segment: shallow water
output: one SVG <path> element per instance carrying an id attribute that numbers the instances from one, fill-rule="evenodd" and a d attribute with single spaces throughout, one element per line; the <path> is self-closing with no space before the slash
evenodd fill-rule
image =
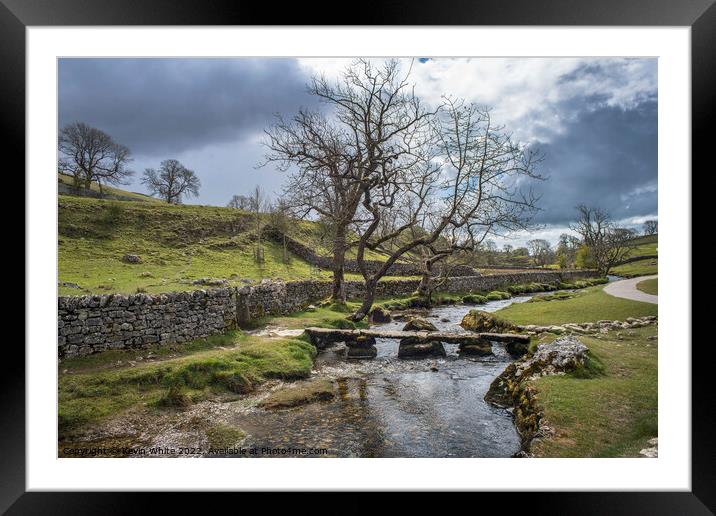
<path id="1" fill-rule="evenodd" d="M 247 448 L 302 448 L 325 449 L 328 456 L 349 457 L 508 457 L 518 451 L 520 442 L 509 412 L 487 405 L 483 398 L 490 384 L 511 360 L 501 344 L 493 344 L 494 357 L 459 358 L 456 345 L 445 344 L 447 358 L 397 359 L 398 340 L 377 339 L 378 356 L 371 360 L 348 360 L 344 357 L 345 346 L 338 345 L 321 352 L 316 361 L 316 375 L 336 378 L 339 394 L 333 401 L 313 403 L 302 407 L 278 411 L 270 411 L 254 408 L 236 416 L 236 424 L 246 431 L 248 436 L 243 446 Z M 472 307 L 468 305 L 455 305 L 436 308 L 422 315 L 442 330 L 463 331 L 459 324 L 463 317 Z M 507 300 L 490 302 L 478 308 L 487 311 L 494 311 L 512 303 L 526 301 L 531 296 L 520 296 Z M 406 321 L 393 321 L 373 328 L 401 329 Z"/>

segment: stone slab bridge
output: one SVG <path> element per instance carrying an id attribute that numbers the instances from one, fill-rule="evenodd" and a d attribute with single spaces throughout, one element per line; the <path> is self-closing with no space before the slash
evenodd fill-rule
<path id="1" fill-rule="evenodd" d="M 373 358 L 378 354 L 375 345 L 377 338 L 400 340 L 398 357 L 445 356 L 444 343 L 458 344 L 461 355 L 482 356 L 492 354 L 492 342 L 498 342 L 505 343 L 507 352 L 513 356 L 518 357 L 526 353 L 530 342 L 530 336 L 508 333 L 477 333 L 426 331 L 403 331 L 358 329 L 354 330 L 346 329 L 333 329 L 311 327 L 304 329 L 316 349 L 324 349 L 334 343 L 343 342 L 347 345 L 347 358 Z"/>

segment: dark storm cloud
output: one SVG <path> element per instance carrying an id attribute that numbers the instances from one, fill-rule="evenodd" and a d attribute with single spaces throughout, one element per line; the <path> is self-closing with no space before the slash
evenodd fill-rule
<path id="1" fill-rule="evenodd" d="M 199 148 L 205 145 L 240 139 L 263 129 L 271 120 L 274 113 L 292 113 L 302 106 L 311 106 L 316 103 L 306 92 L 307 77 L 294 59 L 61 59 L 59 65 L 59 126 L 75 121 L 82 121 L 108 132 L 119 142 L 128 146 L 135 154 L 154 155 L 171 154 Z"/>
<path id="2" fill-rule="evenodd" d="M 544 168 L 550 179 L 536 185 L 536 189 L 542 196 L 540 203 L 543 208 L 537 218 L 540 223 L 561 224 L 569 222 L 573 218 L 575 205 L 582 203 L 607 209 L 614 219 L 648 215 L 657 212 L 657 193 L 653 187 L 657 180 L 657 102 L 648 100 L 631 109 L 606 106 L 578 113 L 571 122 L 566 123 L 561 134 L 552 138 L 550 143 L 541 145 L 541 149 L 545 154 Z"/>

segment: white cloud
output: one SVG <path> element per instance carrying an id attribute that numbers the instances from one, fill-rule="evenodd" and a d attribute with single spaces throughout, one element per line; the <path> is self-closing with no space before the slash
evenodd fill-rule
<path id="1" fill-rule="evenodd" d="M 416 93 L 432 105 L 438 105 L 443 95 L 447 94 L 492 107 L 495 120 L 513 132 L 521 141 L 549 141 L 549 135 L 561 132 L 565 123 L 585 108 L 585 98 L 594 103 L 594 107 L 605 105 L 629 109 L 645 99 L 656 96 L 656 59 L 582 58 L 438 58 L 422 63 L 417 60 L 403 59 L 402 67 L 406 72 L 412 61 L 412 76 L 416 86 Z M 310 72 L 323 74 L 334 79 L 353 60 L 346 58 L 311 58 L 299 60 L 300 65 Z M 578 103 L 572 112 L 564 106 L 571 101 Z"/>

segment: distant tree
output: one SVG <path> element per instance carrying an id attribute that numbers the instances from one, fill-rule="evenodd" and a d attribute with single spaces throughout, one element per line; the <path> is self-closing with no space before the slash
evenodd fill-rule
<path id="1" fill-rule="evenodd" d="M 486 254 L 487 260 L 488 265 L 494 265 L 496 261 L 496 257 L 498 250 L 496 243 L 492 240 L 486 240 L 483 245 L 484 250 Z"/>
<path id="2" fill-rule="evenodd" d="M 282 240 L 283 259 L 283 263 L 289 263 L 290 259 L 287 246 L 287 234 L 290 228 L 291 222 L 290 216 L 291 212 L 290 206 L 285 199 L 281 198 L 271 206 L 270 213 L 270 222 L 273 227 L 279 234 Z"/>
<path id="3" fill-rule="evenodd" d="M 577 251 L 581 244 L 580 240 L 576 237 L 569 234 L 565 233 L 560 235 L 559 241 L 555 253 L 560 268 L 566 268 L 573 267 L 575 263 Z"/>
<path id="4" fill-rule="evenodd" d="M 522 257 L 526 256 L 529 256 L 529 251 L 527 247 L 518 247 L 513 250 L 513 255 L 516 256 Z"/>
<path id="5" fill-rule="evenodd" d="M 513 246 L 509 244 L 505 244 L 504 246 L 503 244 L 503 252 L 506 256 L 508 258 L 510 257 L 514 249 L 514 247 Z"/>
<path id="6" fill-rule="evenodd" d="M 552 257 L 552 252 L 551 245 L 547 240 L 541 239 L 534 239 L 527 242 L 530 254 L 537 266 L 544 266 L 550 262 Z"/>
<path id="7" fill-rule="evenodd" d="M 607 212 L 599 208 L 577 205 L 578 217 L 576 222 L 571 225 L 571 229 L 581 235 L 583 244 L 587 247 L 589 260 L 599 272 L 606 275 L 616 265 L 627 257 L 631 249 L 631 240 L 635 237 L 635 232 L 628 229 L 616 227 Z"/>
<path id="8" fill-rule="evenodd" d="M 157 195 L 168 203 L 173 204 L 181 204 L 183 197 L 194 196 L 198 196 L 199 189 L 201 185 L 200 181 L 195 172 L 186 168 L 177 159 L 168 159 L 161 162 L 159 170 L 147 168 L 143 174 L 142 183 L 146 185 L 150 191 L 151 195 Z"/>
<path id="9" fill-rule="evenodd" d="M 259 185 L 256 185 L 251 195 L 251 211 L 253 212 L 256 236 L 256 245 L 254 253 L 254 258 L 257 263 L 263 263 L 265 259 L 264 250 L 262 243 L 262 232 L 263 228 L 262 213 L 267 205 L 267 200 L 263 191 Z"/>
<path id="10" fill-rule="evenodd" d="M 126 180 L 135 173 L 126 168 L 128 163 L 132 161 L 130 150 L 126 146 L 116 143 L 109 134 L 81 122 L 76 122 L 67 125 L 60 131 L 58 143 L 59 151 L 58 167 L 60 172 L 72 175 L 75 189 L 82 187 L 89 189 L 93 180 L 97 183 L 102 195 L 102 183 L 117 184 L 126 184 Z"/>
<path id="11" fill-rule="evenodd" d="M 252 203 L 251 197 L 242 195 L 234 195 L 231 199 L 227 204 L 227 207 L 241 210 L 246 211 L 250 211 Z"/>
<path id="12" fill-rule="evenodd" d="M 643 232 L 645 236 L 647 236 L 657 234 L 658 230 L 658 221 L 656 220 L 647 220 L 643 225 Z"/>

